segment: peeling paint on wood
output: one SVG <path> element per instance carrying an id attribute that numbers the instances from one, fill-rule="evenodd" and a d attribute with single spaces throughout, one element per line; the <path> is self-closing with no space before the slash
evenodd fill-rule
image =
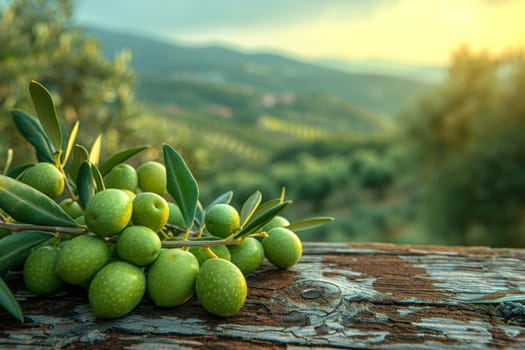
<path id="1" fill-rule="evenodd" d="M 493 249 L 482 247 L 401 246 L 384 244 L 305 244 L 304 255 L 299 265 L 289 270 L 276 270 L 267 263 L 260 270 L 248 277 L 249 293 L 246 304 L 238 314 L 229 318 L 212 317 L 202 309 L 195 298 L 180 307 L 167 309 L 155 307 L 151 301 L 145 300 L 130 314 L 117 320 L 96 320 L 87 305 L 87 294 L 84 290 L 73 288 L 52 297 L 36 297 L 23 289 L 20 276 L 15 274 L 8 282 L 22 301 L 27 321 L 21 324 L 0 310 L 0 348 L 19 349 L 46 349 L 50 348 L 81 349 L 123 348 L 130 349 L 155 349 L 208 347 L 234 349 L 301 348 L 313 347 L 324 348 L 443 349 L 525 348 L 525 293 L 525 249 Z"/>

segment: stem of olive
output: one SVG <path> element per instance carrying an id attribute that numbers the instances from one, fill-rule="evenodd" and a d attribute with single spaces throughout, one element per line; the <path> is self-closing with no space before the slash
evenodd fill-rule
<path id="1" fill-rule="evenodd" d="M 260 232 L 258 233 L 250 234 L 249 237 L 256 238 L 264 238 L 268 237 L 268 236 L 267 232 Z"/>
<path id="2" fill-rule="evenodd" d="M 210 247 L 211 246 L 207 246 L 203 248 L 206 252 L 207 253 L 213 258 L 217 258 L 218 256 L 214 253 Z"/>
<path id="3" fill-rule="evenodd" d="M 168 223 L 164 226 L 169 229 L 178 231 L 182 233 L 186 233 L 186 228 Z"/>
<path id="4" fill-rule="evenodd" d="M 8 222 L 4 216 L 0 214 L 0 228 L 7 229 L 14 233 L 24 231 L 33 230 L 57 233 L 55 232 L 67 233 L 75 235 L 82 235 L 91 232 L 86 228 L 79 228 L 69 227 L 53 226 L 26 224 Z M 162 241 L 162 247 L 168 248 L 185 247 L 195 246 L 208 247 L 222 245 L 235 245 L 241 243 L 242 239 L 232 239 L 233 235 L 227 238 L 218 240 L 191 240 L 184 238 L 181 240 L 166 240 Z M 187 232 L 192 232 L 188 230 Z"/>
<path id="5" fill-rule="evenodd" d="M 2 217 L 0 217 L 0 228 L 8 229 L 13 232 L 18 232 L 22 231 L 33 230 L 49 232 L 57 232 L 68 233 L 72 234 L 77 235 L 85 234 L 89 232 L 86 228 L 62 227 L 58 226 L 52 226 L 25 224 L 14 223 L 8 222 Z"/>
<path id="6" fill-rule="evenodd" d="M 231 240 L 223 239 L 221 240 L 209 240 L 211 241 L 203 240 L 186 240 L 162 241 L 162 247 L 166 248 L 170 248 L 187 247 L 194 246 L 207 247 L 223 245 L 235 245 L 240 243 L 236 240 Z"/>

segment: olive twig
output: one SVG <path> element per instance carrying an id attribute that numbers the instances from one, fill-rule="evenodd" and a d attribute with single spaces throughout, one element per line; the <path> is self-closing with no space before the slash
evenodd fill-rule
<path id="1" fill-rule="evenodd" d="M 162 241 L 162 247 L 167 248 L 188 247 L 192 246 L 207 247 L 225 245 L 236 245 L 240 243 L 236 240 L 221 239 L 223 240 L 180 240 L 166 241 Z"/>
<path id="2" fill-rule="evenodd" d="M 85 228 L 64 227 L 58 226 L 50 226 L 40 225 L 24 224 L 7 222 L 3 217 L 0 217 L 0 227 L 8 230 L 12 232 L 18 232 L 32 230 L 42 231 L 49 232 L 57 232 L 68 233 L 76 235 L 81 235 L 90 232 Z"/>
<path id="3" fill-rule="evenodd" d="M 167 224 L 166 222 L 165 227 L 170 230 L 175 230 L 181 233 L 186 233 L 187 229 L 183 227 L 176 225 L 168 223 Z"/>

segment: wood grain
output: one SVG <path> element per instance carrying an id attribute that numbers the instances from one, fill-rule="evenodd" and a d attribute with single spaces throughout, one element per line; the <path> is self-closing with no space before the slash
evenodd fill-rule
<path id="1" fill-rule="evenodd" d="M 86 290 L 72 288 L 52 297 L 36 297 L 24 289 L 19 275 L 14 274 L 7 282 L 16 292 L 24 307 L 26 322 L 21 324 L 5 312 L 0 310 L 0 348 L 19 349 L 104 349 L 108 348 L 149 349 L 209 347 L 226 349 L 309 348 L 454 349 L 525 348 L 525 308 L 520 302 L 525 300 L 525 249 L 494 249 L 482 247 L 405 246 L 381 244 L 323 244 L 305 243 L 304 255 L 299 265 L 289 270 L 277 270 L 266 262 L 261 269 L 248 277 L 249 294 L 246 304 L 237 315 L 227 318 L 214 317 L 203 311 L 195 297 L 183 306 L 167 309 L 155 307 L 147 298 L 130 314 L 117 320 L 96 320 L 88 308 Z"/>

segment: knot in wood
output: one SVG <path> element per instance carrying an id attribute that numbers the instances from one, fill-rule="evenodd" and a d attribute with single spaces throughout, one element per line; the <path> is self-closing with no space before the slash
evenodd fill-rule
<path id="1" fill-rule="evenodd" d="M 314 288 L 309 288 L 304 290 L 300 293 L 303 298 L 308 299 L 315 299 L 324 296 L 324 294 L 323 290 L 318 289 Z"/>
<path id="2" fill-rule="evenodd" d="M 327 313 L 331 313 L 341 304 L 342 298 L 340 288 L 335 284 L 331 282 L 322 280 L 314 280 L 308 279 L 306 280 L 300 280 L 293 283 L 287 288 L 286 293 L 288 303 L 292 305 L 297 309 L 304 310 L 321 310 Z"/>

